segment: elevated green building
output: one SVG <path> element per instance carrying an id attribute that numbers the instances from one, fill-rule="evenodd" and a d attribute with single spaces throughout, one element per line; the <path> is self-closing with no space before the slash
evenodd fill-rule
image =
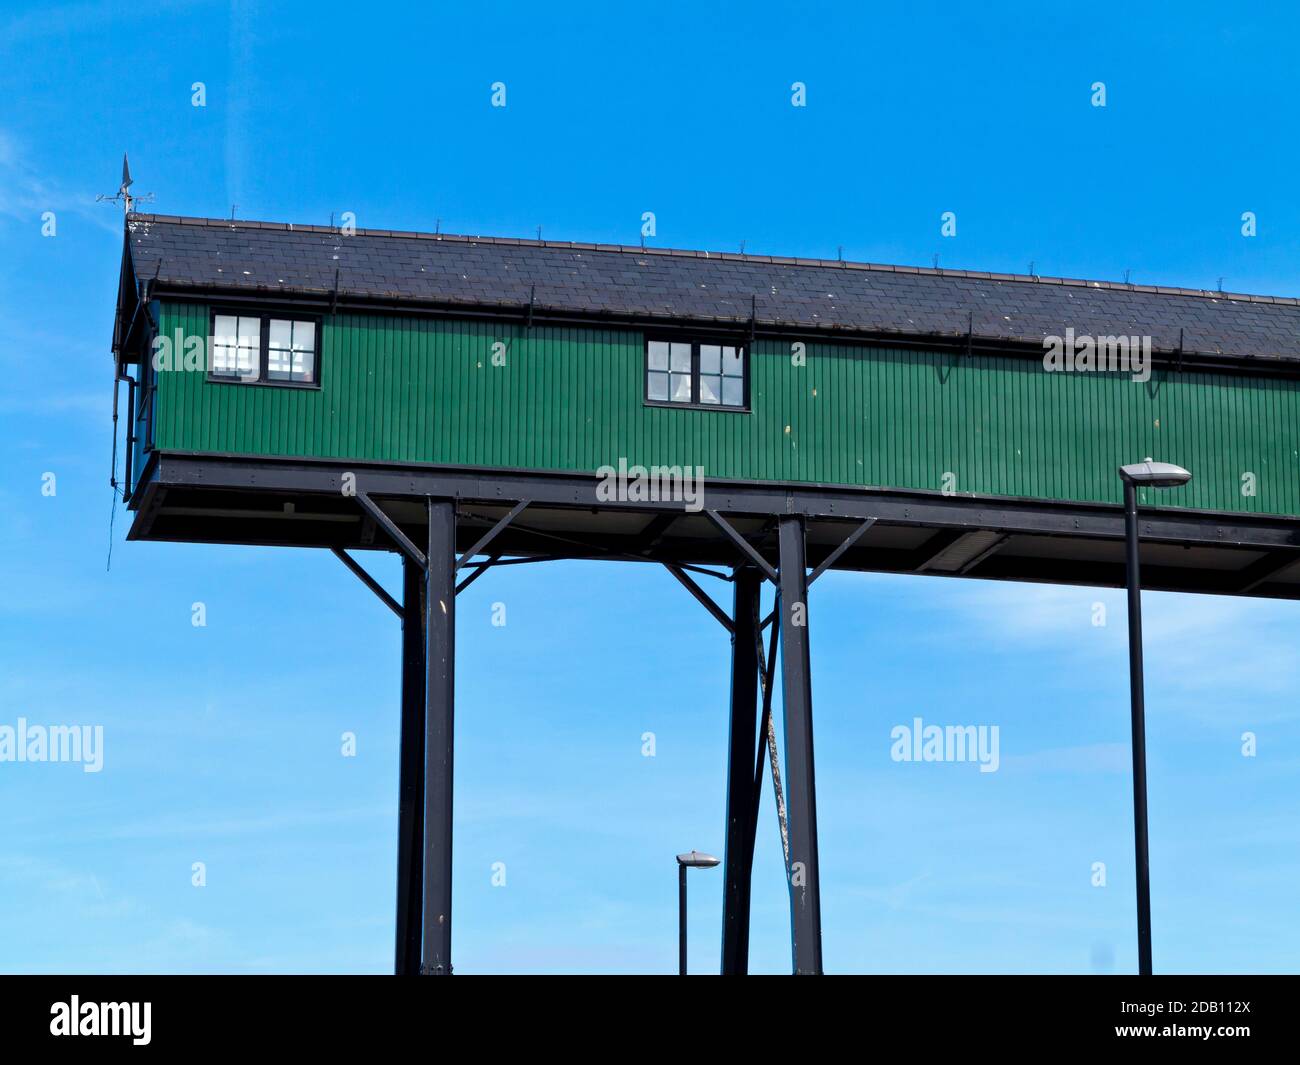
<path id="1" fill-rule="evenodd" d="M 370 583 L 404 620 L 403 806 L 398 909 L 397 971 L 450 972 L 451 751 L 455 591 L 494 567 L 523 559 L 596 558 L 663 564 L 731 631 L 733 686 L 723 971 L 744 971 L 760 720 L 770 714 L 775 658 L 781 656 L 792 855 L 805 874 L 791 894 L 795 970 L 821 971 L 806 586 L 827 567 L 1118 586 L 1126 574 L 1118 466 L 1150 456 L 1191 469 L 1191 483 L 1143 496 L 1141 573 L 1148 588 L 1297 598 L 1300 587 L 1300 304 L 1296 300 L 1110 283 L 665 249 L 359 230 L 134 214 L 128 216 L 113 342 L 119 380 L 127 390 L 125 493 L 134 512 L 129 538 L 331 548 L 369 582 L 351 553 L 363 549 L 401 550 L 407 562 L 402 601 Z M 734 588 L 730 611 L 717 606 L 697 582 L 717 570 Z M 780 608 L 770 620 L 757 616 L 761 581 L 778 585 Z"/>

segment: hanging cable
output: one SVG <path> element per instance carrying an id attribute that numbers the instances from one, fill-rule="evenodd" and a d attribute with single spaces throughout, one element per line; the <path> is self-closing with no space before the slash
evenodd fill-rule
<path id="1" fill-rule="evenodd" d="M 772 709 L 776 653 L 780 626 L 779 611 L 780 596 L 778 591 L 773 604 L 773 622 L 768 652 L 765 656 L 761 638 L 761 628 L 758 623 L 759 603 L 755 602 L 755 636 L 763 709 L 756 761 L 754 806 L 757 810 L 758 794 L 761 790 L 761 768 L 763 757 L 763 746 L 767 747 L 787 879 L 790 874 L 789 832 L 787 815 L 781 781 L 781 776 Z"/>

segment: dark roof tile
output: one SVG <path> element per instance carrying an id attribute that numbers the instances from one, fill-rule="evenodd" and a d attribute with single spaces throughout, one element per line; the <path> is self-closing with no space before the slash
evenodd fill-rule
<path id="1" fill-rule="evenodd" d="M 184 286 L 323 295 L 333 290 L 336 269 L 344 294 L 483 307 L 524 306 L 534 285 L 538 307 L 551 310 L 748 324 L 752 299 L 759 321 L 812 329 L 915 336 L 964 336 L 973 317 L 975 335 L 983 340 L 1033 343 L 1071 327 L 1080 335 L 1152 335 L 1155 348 L 1173 350 L 1182 329 L 1185 351 L 1300 360 L 1300 300 L 1114 283 L 727 253 L 362 230 L 346 237 L 327 227 L 132 214 L 127 222 L 136 277 Z"/>

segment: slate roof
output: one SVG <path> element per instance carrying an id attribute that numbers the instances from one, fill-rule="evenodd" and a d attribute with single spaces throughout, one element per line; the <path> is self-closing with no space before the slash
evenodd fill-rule
<path id="1" fill-rule="evenodd" d="M 535 286 L 536 310 L 587 316 L 749 324 L 752 298 L 758 325 L 919 338 L 972 336 L 987 342 L 1035 344 L 1072 326 L 1078 335 L 1152 335 L 1155 350 L 1174 351 L 1181 347 L 1186 354 L 1300 361 L 1300 300 L 1114 283 L 699 251 L 366 230 L 345 237 L 327 227 L 135 214 L 127 219 L 129 250 L 136 275 L 174 289 L 225 290 L 318 296 L 333 292 L 337 270 L 339 296 L 521 311 Z"/>

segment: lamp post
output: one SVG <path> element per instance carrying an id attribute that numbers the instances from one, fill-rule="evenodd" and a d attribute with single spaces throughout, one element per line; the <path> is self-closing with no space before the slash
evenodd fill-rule
<path id="1" fill-rule="evenodd" d="M 1119 473 L 1124 485 L 1129 660 L 1131 713 L 1139 974 L 1152 975 L 1152 965 L 1144 701 L 1137 495 L 1138 488 L 1171 487 L 1185 485 L 1191 478 L 1191 473 L 1180 467 L 1146 458 L 1143 462 L 1120 467 Z"/>
<path id="2" fill-rule="evenodd" d="M 679 975 L 687 975 L 687 868 L 711 868 L 720 864 L 720 859 L 704 852 L 693 851 L 677 855 L 679 896 Z"/>

